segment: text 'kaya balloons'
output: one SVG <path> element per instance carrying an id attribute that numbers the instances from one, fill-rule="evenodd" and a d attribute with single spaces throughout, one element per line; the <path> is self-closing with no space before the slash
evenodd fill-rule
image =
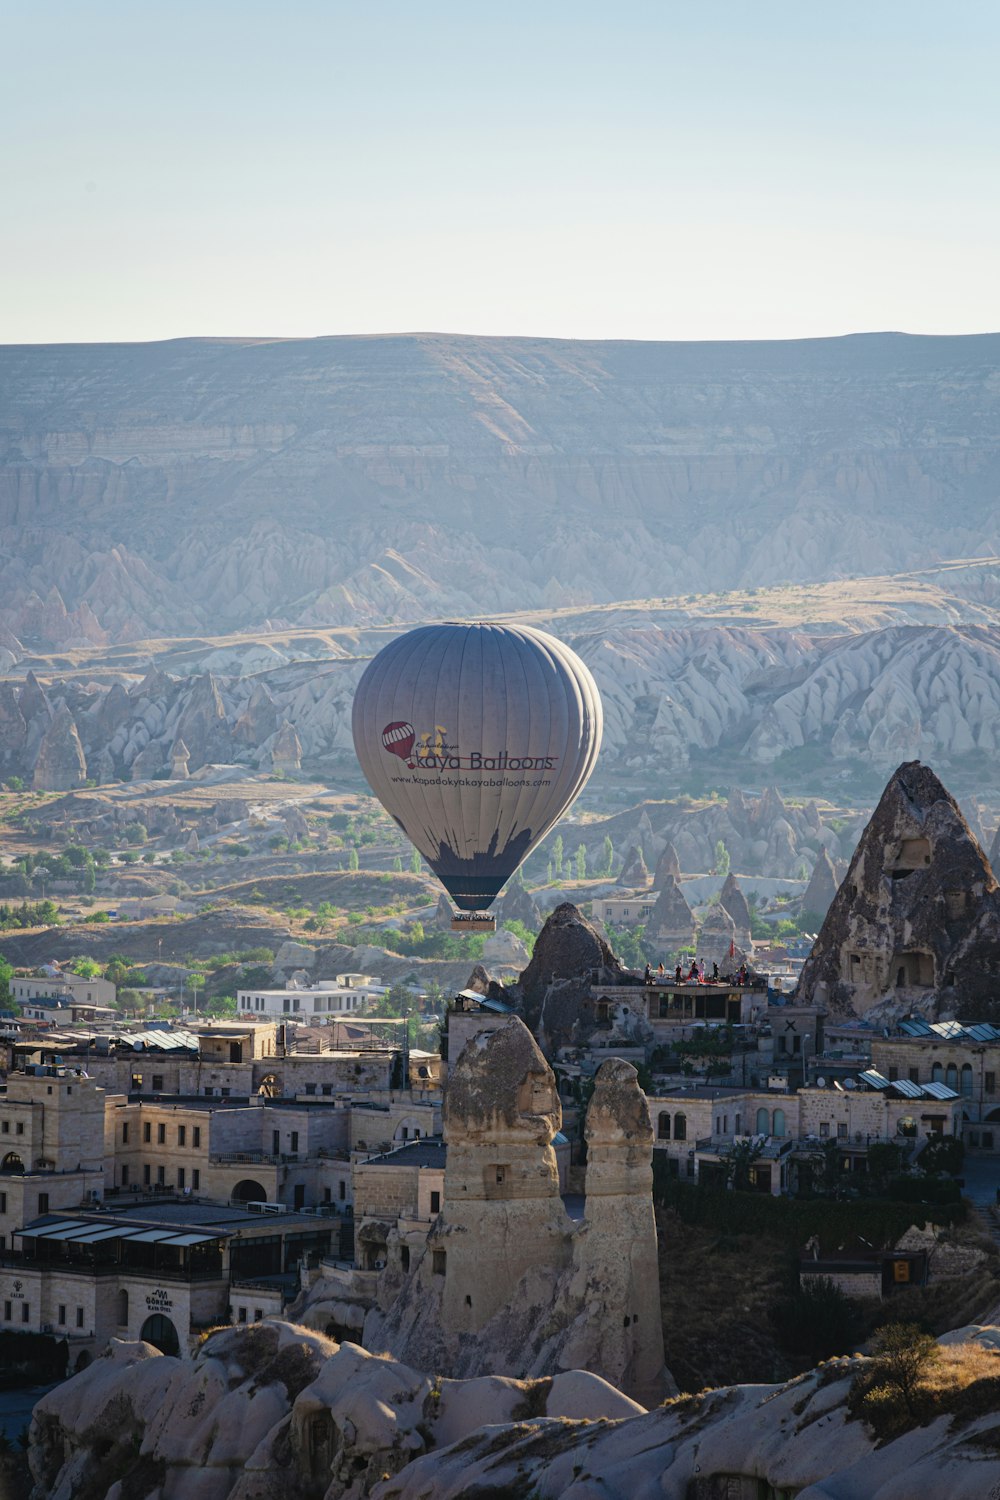
<path id="1" fill-rule="evenodd" d="M 359 683 L 353 707 L 353 736 L 360 764 L 376 796 L 425 859 L 460 909 L 471 912 L 487 908 L 512 874 L 574 800 L 591 775 L 600 747 L 603 717 L 600 697 L 590 671 L 574 652 L 553 637 L 530 627 L 483 623 L 450 623 L 418 628 L 388 644 L 370 663 Z"/>

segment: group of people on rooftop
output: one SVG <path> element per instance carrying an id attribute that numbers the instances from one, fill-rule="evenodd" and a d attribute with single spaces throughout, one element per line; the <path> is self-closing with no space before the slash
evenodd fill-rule
<path id="1" fill-rule="evenodd" d="M 689 970 L 685 973 L 680 963 L 676 964 L 672 982 L 669 978 L 662 961 L 655 972 L 649 963 L 646 964 L 643 979 L 645 985 L 663 984 L 671 982 L 678 985 L 704 983 L 730 983 L 744 987 L 748 981 L 748 971 L 744 962 L 734 974 L 721 976 L 717 962 L 713 962 L 711 974 L 707 977 L 704 960 L 693 959 Z"/>

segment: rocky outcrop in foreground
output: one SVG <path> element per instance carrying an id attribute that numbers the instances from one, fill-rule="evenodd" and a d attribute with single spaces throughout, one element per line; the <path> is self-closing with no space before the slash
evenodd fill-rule
<path id="1" fill-rule="evenodd" d="M 838 1359 L 783 1385 L 731 1387 L 677 1399 L 648 1412 L 597 1377 L 576 1370 L 539 1382 L 488 1377 L 465 1381 L 442 1380 L 282 1322 L 210 1334 L 191 1362 L 161 1355 L 148 1344 L 113 1342 L 106 1356 L 40 1400 L 34 1411 L 29 1456 L 36 1500 L 362 1500 L 495 1500 L 502 1496 L 535 1496 L 543 1500 L 717 1500 L 721 1495 L 756 1498 L 765 1486 L 807 1500 L 852 1496 L 880 1500 L 986 1500 L 1000 1483 L 997 1441 L 998 1381 L 987 1374 L 944 1409 L 949 1415 L 882 1442 L 847 1409 L 852 1379 L 867 1366 L 863 1358 Z M 1000 1335 L 996 1329 L 969 1328 L 947 1337 L 955 1356 L 973 1339 L 989 1350 Z"/>

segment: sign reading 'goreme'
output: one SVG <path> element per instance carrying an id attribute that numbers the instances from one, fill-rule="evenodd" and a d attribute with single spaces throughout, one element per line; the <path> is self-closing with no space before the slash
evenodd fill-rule
<path id="1" fill-rule="evenodd" d="M 472 912 L 488 907 L 508 879 L 576 797 L 591 774 L 600 746 L 603 708 L 589 669 L 572 650 L 550 635 L 526 626 L 451 623 L 419 628 L 395 640 L 373 659 L 360 681 L 354 702 L 353 731 L 358 758 L 374 793 L 427 862 L 461 909 Z"/>

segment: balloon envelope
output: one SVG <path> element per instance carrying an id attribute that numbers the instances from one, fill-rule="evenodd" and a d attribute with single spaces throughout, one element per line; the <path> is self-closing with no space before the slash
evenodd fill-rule
<path id="1" fill-rule="evenodd" d="M 590 671 L 573 651 L 550 635 L 530 627 L 483 623 L 422 626 L 391 642 L 370 663 L 359 683 L 353 706 L 353 735 L 359 762 L 376 796 L 428 863 L 461 910 L 483 910 L 577 796 L 592 772 L 600 746 L 603 720 L 601 700 Z"/>

